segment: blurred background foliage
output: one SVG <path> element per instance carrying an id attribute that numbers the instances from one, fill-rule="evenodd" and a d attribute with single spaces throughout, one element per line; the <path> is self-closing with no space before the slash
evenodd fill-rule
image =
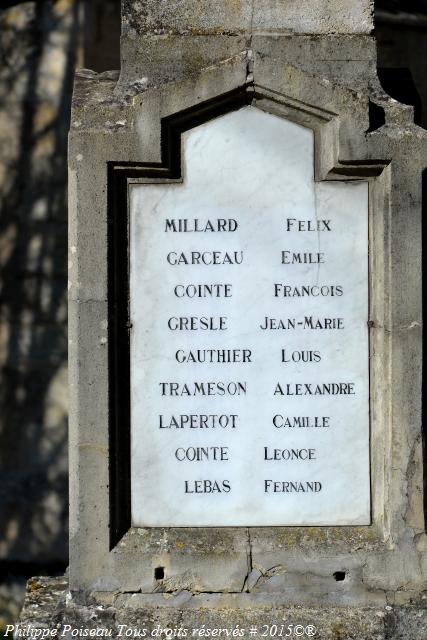
<path id="1" fill-rule="evenodd" d="M 63 572 L 66 568 L 68 539 L 67 526 L 67 300 L 67 140 L 74 71 L 75 67 L 90 67 L 98 71 L 119 67 L 120 0 L 98 0 L 87 2 L 75 0 L 40 0 L 36 2 L 1 2 L 0 8 L 0 332 L 0 623 L 17 616 L 26 580 L 31 574 Z"/>

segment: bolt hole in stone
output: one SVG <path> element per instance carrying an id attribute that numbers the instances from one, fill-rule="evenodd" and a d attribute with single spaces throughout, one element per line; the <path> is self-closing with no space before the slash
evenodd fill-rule
<path id="1" fill-rule="evenodd" d="M 156 567 L 154 571 L 154 574 L 155 580 L 160 580 L 164 579 L 164 567 Z"/>
<path id="2" fill-rule="evenodd" d="M 344 581 L 346 577 L 346 573 L 343 571 L 338 571 L 334 572 L 333 576 L 336 581 Z"/>

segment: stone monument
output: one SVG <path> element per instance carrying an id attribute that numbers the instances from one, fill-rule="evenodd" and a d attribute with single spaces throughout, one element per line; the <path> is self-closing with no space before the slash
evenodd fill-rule
<path id="1" fill-rule="evenodd" d="M 427 566 L 424 502 L 421 391 L 421 240 L 422 172 L 427 163 L 426 132 L 413 124 L 412 108 L 385 95 L 377 79 L 371 2 L 254 0 L 246 2 L 184 0 L 180 2 L 123 0 L 120 76 L 82 71 L 76 77 L 70 138 L 70 494 L 70 568 L 66 582 L 33 582 L 21 623 L 54 621 L 63 636 L 110 630 L 114 637 L 202 637 L 209 635 L 339 638 L 425 638 L 427 619 L 423 604 Z"/>

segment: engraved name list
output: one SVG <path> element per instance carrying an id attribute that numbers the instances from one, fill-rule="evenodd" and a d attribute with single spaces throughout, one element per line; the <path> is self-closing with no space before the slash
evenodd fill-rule
<path id="1" fill-rule="evenodd" d="M 368 257 L 368 186 L 366 182 L 314 182 L 313 132 L 249 106 L 188 131 L 183 136 L 183 182 L 130 184 L 131 427 L 132 519 L 134 526 L 245 526 L 370 524 L 369 435 Z"/>

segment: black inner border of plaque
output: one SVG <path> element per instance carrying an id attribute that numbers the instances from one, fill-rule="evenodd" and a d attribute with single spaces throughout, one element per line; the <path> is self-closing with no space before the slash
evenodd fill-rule
<path id="1" fill-rule="evenodd" d="M 109 483 L 110 515 L 110 549 L 114 548 L 131 526 L 131 489 L 130 466 L 131 462 L 130 439 L 131 430 L 130 419 L 130 328 L 129 287 L 128 180 L 140 178 L 181 179 L 181 134 L 186 131 L 215 118 L 250 104 L 255 96 L 253 89 L 249 84 L 163 119 L 161 123 L 161 163 L 107 162 L 108 191 L 107 195 L 108 209 L 107 213 L 108 229 L 107 247 L 108 270 L 108 299 L 109 429 Z"/>

